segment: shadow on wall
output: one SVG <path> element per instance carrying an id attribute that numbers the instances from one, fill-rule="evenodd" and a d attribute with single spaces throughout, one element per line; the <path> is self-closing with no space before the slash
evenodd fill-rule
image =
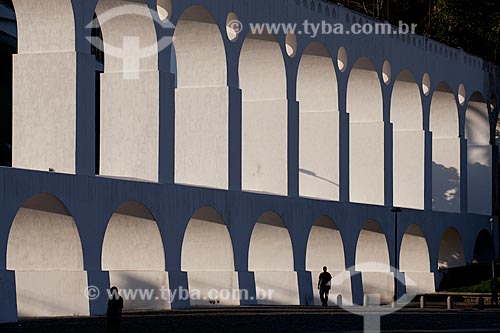
<path id="1" fill-rule="evenodd" d="M 433 209 L 440 211 L 456 211 L 460 196 L 460 176 L 457 169 L 452 167 L 448 168 L 440 164 L 433 162 L 432 199 Z M 469 191 L 475 191 L 472 193 L 478 193 L 477 187 L 481 188 L 486 176 L 492 172 L 490 167 L 479 162 L 489 159 L 489 156 L 483 155 L 485 156 L 475 156 L 472 164 L 469 161 L 467 173 L 469 178 Z M 474 198 L 469 197 L 469 209 L 474 202 Z M 488 190 L 486 187 L 484 191 Z"/>
<path id="2" fill-rule="evenodd" d="M 477 237 L 475 242 L 473 256 L 473 263 L 489 263 L 494 255 L 493 249 L 493 245 L 492 238 L 489 232 L 485 230 L 482 230 Z"/>
<path id="3" fill-rule="evenodd" d="M 119 290 L 119 294 L 124 298 L 124 310 L 161 310 L 170 308 L 170 294 L 168 291 L 169 286 L 167 276 L 165 272 L 155 271 L 110 271 L 110 286 L 116 286 Z M 109 290 L 106 290 L 105 297 L 109 298 Z"/>
<path id="4" fill-rule="evenodd" d="M 469 117 L 473 117 L 475 120 L 470 120 L 465 122 L 465 131 L 468 140 L 472 139 L 472 142 L 478 142 L 475 140 L 478 140 L 482 133 L 478 132 L 483 129 L 476 129 L 477 123 L 484 124 L 489 127 L 489 122 L 488 111 L 482 109 L 476 105 L 469 103 L 467 110 Z M 497 136 L 498 138 L 498 129 L 496 129 Z"/>
<path id="5" fill-rule="evenodd" d="M 336 183 L 326 178 L 324 178 L 318 175 L 314 172 L 306 169 L 301 168 L 300 167 L 299 172 L 305 175 L 311 176 L 316 178 L 334 185 L 334 186 L 339 187 L 339 184 Z"/>
<path id="6" fill-rule="evenodd" d="M 439 210 L 453 210 L 454 206 L 456 206 L 456 199 L 459 198 L 460 184 L 460 177 L 456 168 L 448 168 L 440 164 L 433 162 L 432 169 L 433 178 L 432 183 L 432 200 L 433 208 L 437 208 Z"/>

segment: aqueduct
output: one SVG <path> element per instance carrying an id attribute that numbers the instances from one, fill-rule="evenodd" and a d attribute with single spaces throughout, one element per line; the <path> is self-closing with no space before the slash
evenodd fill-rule
<path id="1" fill-rule="evenodd" d="M 166 309 L 193 306 L 256 304 L 318 304 L 315 282 L 323 264 L 335 275 L 333 293 L 342 295 L 346 303 L 360 303 L 364 293 L 380 293 L 387 302 L 393 298 L 393 265 L 404 273 L 408 292 L 434 292 L 442 276 L 440 270 L 491 258 L 492 243 L 498 248 L 498 233 L 490 235 L 490 217 L 498 205 L 496 128 L 499 90 L 499 68 L 476 57 L 418 35 L 323 35 L 251 33 L 249 23 L 288 23 L 315 22 L 375 24 L 373 20 L 337 5 L 316 0 L 277 1 L 140 0 L 0 0 L 0 165 L 0 308 L 0 321 L 13 321 L 19 316 L 99 315 L 106 309 L 105 289 L 114 284 L 124 289 L 199 289 L 201 299 L 125 300 L 126 309 Z M 210 289 L 245 289 L 249 297 L 226 300 L 210 297 Z M 116 54 L 128 36 L 141 47 Z M 101 289 L 101 297 L 89 300 L 83 290 L 92 285 Z M 396 233 L 392 206 L 402 207 Z M 99 37 L 103 50 L 88 42 L 88 36 Z M 274 290 L 272 297 L 257 297 L 260 290 Z M 232 26 L 236 18 L 244 24 L 241 32 Z M 120 12 L 124 6 L 133 6 L 134 12 Z"/>

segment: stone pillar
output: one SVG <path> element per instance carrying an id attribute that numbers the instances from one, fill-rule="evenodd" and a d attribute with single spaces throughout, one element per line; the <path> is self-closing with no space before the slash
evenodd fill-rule
<path id="1" fill-rule="evenodd" d="M 346 110 L 346 99 L 347 81 L 344 75 L 339 75 L 338 78 L 339 87 L 338 91 L 339 115 L 339 188 L 339 202 L 349 202 L 350 194 L 349 190 L 350 186 L 349 182 L 350 176 L 350 161 L 349 163 L 350 153 L 349 147 L 350 143 L 349 141 L 350 135 L 350 122 L 349 115 Z"/>
<path id="2" fill-rule="evenodd" d="M 242 46 L 240 40 L 236 43 L 229 42 L 225 43 L 227 68 L 227 81 L 229 88 L 229 117 L 228 132 L 229 140 L 228 144 L 229 154 L 228 168 L 229 178 L 229 182 L 228 186 L 230 191 L 242 191 L 242 111 L 242 92 L 239 88 L 239 51 Z"/>
<path id="3" fill-rule="evenodd" d="M 242 153 L 241 149 L 242 145 L 242 93 L 239 88 L 229 87 L 229 163 L 228 167 L 229 171 L 229 191 L 241 191 L 242 185 L 242 161 L 241 163 Z"/>
<path id="4" fill-rule="evenodd" d="M 287 133 L 288 139 L 287 147 L 288 153 L 288 197 L 297 197 L 299 194 L 299 106 L 298 102 L 289 99 L 288 106 L 288 129 Z"/>
<path id="5" fill-rule="evenodd" d="M 0 307 L 3 311 L 0 311 L 0 323 L 15 322 L 17 321 L 17 312 L 16 293 L 15 272 L 13 271 L 3 270 L 5 271 L 0 270 Z"/>
<path id="6" fill-rule="evenodd" d="M 391 92 L 388 86 L 382 83 L 381 82 L 383 99 L 383 110 L 384 132 L 383 136 L 384 158 L 383 162 L 384 176 L 384 185 L 383 200 L 384 206 L 391 207 L 394 205 L 394 140 L 393 124 L 391 122 Z"/>

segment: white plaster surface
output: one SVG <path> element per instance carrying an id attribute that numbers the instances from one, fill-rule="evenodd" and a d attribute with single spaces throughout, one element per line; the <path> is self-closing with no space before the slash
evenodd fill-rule
<path id="1" fill-rule="evenodd" d="M 188 271 L 188 281 L 190 293 L 194 293 L 197 295 L 197 299 L 191 298 L 190 301 L 191 306 L 235 306 L 240 304 L 239 290 L 238 277 L 238 273 L 233 271 Z M 215 304 L 211 304 L 210 301 L 215 302 Z"/>
<path id="2" fill-rule="evenodd" d="M 424 172 L 425 150 L 425 131 L 417 130 L 419 131 L 396 131 L 393 133 L 394 137 L 393 147 L 394 155 L 393 166 L 394 164 L 393 175 L 394 182 L 393 185 L 394 205 L 398 207 L 404 207 L 418 209 L 424 209 L 424 200 L 425 178 Z"/>
<path id="3" fill-rule="evenodd" d="M 257 271 L 254 272 L 257 297 L 257 301 L 259 305 L 300 305 L 297 273 L 293 271 Z"/>
<path id="4" fill-rule="evenodd" d="M 385 126 L 384 122 L 368 122 L 350 123 L 350 202 L 363 203 L 378 205 L 384 205 L 384 130 Z"/>
<path id="5" fill-rule="evenodd" d="M 59 271 L 55 270 L 49 271 L 25 271 L 16 271 L 16 286 L 18 317 L 42 317 L 65 316 L 84 316 L 89 315 L 89 303 L 85 293 L 87 286 L 87 274 L 83 271 Z"/>
<path id="6" fill-rule="evenodd" d="M 389 252 L 385 235 L 379 224 L 373 221 L 369 221 L 361 231 L 356 246 L 356 271 L 389 271 L 390 265 Z"/>
<path id="7" fill-rule="evenodd" d="M 345 264 L 343 242 L 339 231 L 333 221 L 326 217 L 321 217 L 312 227 L 308 238 L 306 260 L 306 270 L 313 272 L 317 271 L 321 271 L 323 266 L 327 266 L 330 271 L 343 271 L 345 268 Z"/>
<path id="8" fill-rule="evenodd" d="M 320 43 L 313 43 L 306 48 L 301 59 L 297 76 L 297 98 L 299 105 L 299 194 L 304 197 L 332 200 L 339 200 L 339 130 L 338 91 L 335 70 L 332 60 L 327 50 Z"/>
<path id="9" fill-rule="evenodd" d="M 17 168 L 47 171 L 51 168 L 60 173 L 76 173 L 76 85 L 77 57 L 76 52 L 57 53 L 18 54 L 14 56 L 13 65 L 13 142 L 12 165 Z"/>
<path id="10" fill-rule="evenodd" d="M 373 122 L 382 121 L 383 111 L 383 103 L 380 83 L 378 75 L 374 69 L 371 61 L 366 58 L 361 58 L 354 66 L 350 73 L 347 91 L 347 111 L 350 115 L 350 122 Z"/>
<path id="11" fill-rule="evenodd" d="M 16 13 L 17 28 L 18 34 L 18 53 L 34 53 L 45 52 L 68 51 L 74 50 L 76 38 L 72 2 L 71 0 L 49 0 L 43 1 L 21 0 L 13 0 Z M 58 38 L 53 38 L 56 32 Z"/>
<path id="12" fill-rule="evenodd" d="M 227 77 L 226 56 L 221 33 L 213 17 L 207 10 L 200 6 L 189 7 L 182 15 L 175 29 L 174 36 L 174 42 L 177 64 L 177 86 L 180 88 L 226 86 Z"/>
<path id="13" fill-rule="evenodd" d="M 299 164 L 299 191 L 301 196 L 329 200 L 339 200 L 339 137 L 338 133 L 339 119 L 339 115 L 338 111 L 301 111 L 300 116 L 300 128 L 299 139 L 300 143 Z"/>
<path id="14" fill-rule="evenodd" d="M 76 271 L 83 270 L 83 254 L 80 239 L 76 225 L 72 217 L 67 215 L 26 208 L 21 208 L 18 212 L 15 218 L 9 234 L 9 239 L 7 247 L 7 268 L 15 271 L 29 270 L 34 271 L 38 270 L 47 271 Z"/>
<path id="15" fill-rule="evenodd" d="M 406 231 L 401 242 L 399 256 L 399 270 L 402 272 L 430 272 L 430 257 L 427 242 L 419 226 L 412 224 Z"/>
<path id="16" fill-rule="evenodd" d="M 263 215 L 256 224 L 253 230 L 250 242 L 248 265 L 248 271 L 293 271 L 294 267 L 292 245 L 289 232 L 276 215 L 272 213 L 268 213 Z"/>
<path id="17" fill-rule="evenodd" d="M 170 309 L 170 301 L 168 289 L 169 287 L 168 273 L 164 271 L 128 270 L 115 270 L 109 272 L 110 286 L 116 286 L 119 290 L 120 294 L 124 300 L 124 310 L 159 310 Z M 126 293 L 129 293 L 128 298 Z M 141 292 L 143 293 L 141 297 Z"/>
<path id="18" fill-rule="evenodd" d="M 190 221 L 185 232 L 182 249 L 182 258 L 181 269 L 188 272 L 195 271 L 200 271 L 204 272 L 213 271 L 234 271 L 234 266 L 233 249 L 229 232 L 226 226 L 216 212 L 216 218 L 211 218 L 207 213 L 193 217 Z"/>
<path id="19" fill-rule="evenodd" d="M 409 271 L 405 273 L 405 279 L 406 293 L 409 294 L 415 295 L 427 293 L 435 293 L 435 280 L 434 273 L 430 272 L 413 272 Z"/>
<path id="20" fill-rule="evenodd" d="M 176 183 L 188 184 L 207 187 L 224 189 L 228 189 L 228 149 L 229 95 L 228 86 L 222 87 L 190 88 L 176 89 L 175 142 L 175 179 Z"/>
<path id="21" fill-rule="evenodd" d="M 161 271 L 165 271 L 165 261 L 163 245 L 158 227 L 156 221 L 149 219 L 115 213 L 110 219 L 103 242 L 102 263 L 103 270 L 128 270 Z"/>
<path id="22" fill-rule="evenodd" d="M 242 155 L 242 187 L 244 191 L 260 192 L 272 194 L 287 195 L 287 155 L 287 100 L 266 100 L 264 101 L 243 101 Z"/>
<path id="23" fill-rule="evenodd" d="M 456 101 L 452 93 L 443 91 L 435 91 L 432 98 L 430 120 L 430 129 L 432 132 L 434 138 L 453 138 L 458 137 L 458 113 Z M 441 85 L 443 89 L 451 89 L 446 85 Z"/>
<path id="24" fill-rule="evenodd" d="M 380 298 L 380 303 L 385 304 L 392 302 L 393 298 L 394 290 L 394 276 L 392 272 L 380 272 L 362 271 L 362 277 L 363 295 L 376 295 Z"/>
<path id="25" fill-rule="evenodd" d="M 135 178 L 154 182 L 158 180 L 159 130 L 159 71 L 151 71 L 138 73 L 139 78 L 133 80 L 124 78 L 123 73 L 107 73 L 101 74 L 101 89 L 100 160 L 100 175 Z"/>

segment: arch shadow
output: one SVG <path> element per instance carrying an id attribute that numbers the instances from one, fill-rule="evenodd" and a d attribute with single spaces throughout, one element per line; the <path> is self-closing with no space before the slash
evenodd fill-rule
<path id="1" fill-rule="evenodd" d="M 255 282 L 257 294 L 262 293 L 263 297 L 257 301 L 260 304 L 277 305 L 296 305 L 300 304 L 298 287 L 298 279 L 297 274 L 294 270 L 294 257 L 291 238 L 288 230 L 282 219 L 278 214 L 269 211 L 262 214 L 257 220 L 253 229 L 249 245 L 248 260 L 248 270 L 254 272 Z"/>
<path id="2" fill-rule="evenodd" d="M 191 299 L 191 306 L 224 305 L 240 305 L 239 295 L 232 294 L 225 298 L 219 291 L 218 295 L 214 295 L 209 290 L 235 290 L 239 289 L 238 273 L 235 272 L 234 255 L 231 236 L 227 227 L 220 214 L 213 207 L 202 207 L 193 214 L 186 228 L 182 245 L 181 268 L 183 271 L 187 271 L 189 288 L 191 292 L 196 291 L 201 295 L 198 299 Z"/>
<path id="3" fill-rule="evenodd" d="M 84 270 L 82 245 L 76 222 L 64 203 L 54 195 L 45 193 L 29 197 L 19 209 L 13 221 L 9 234 L 7 246 L 7 269 L 16 271 L 16 287 L 18 316 L 25 317 L 89 315 L 89 303 L 83 292 L 87 286 L 87 275 Z"/>

